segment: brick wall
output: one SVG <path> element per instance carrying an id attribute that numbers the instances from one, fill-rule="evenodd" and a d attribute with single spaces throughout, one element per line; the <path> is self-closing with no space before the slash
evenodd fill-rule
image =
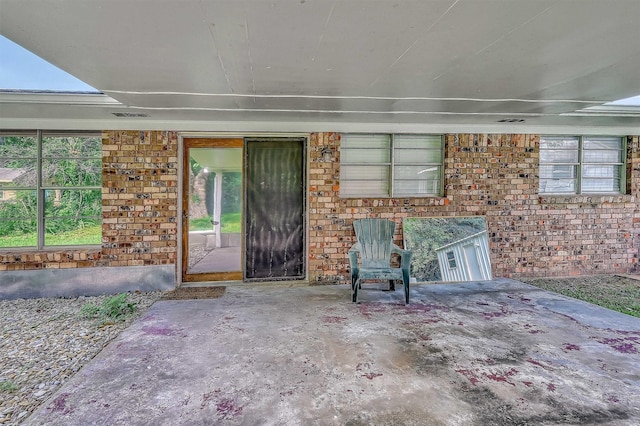
<path id="1" fill-rule="evenodd" d="M 636 203 L 640 192 L 640 136 L 628 137 L 627 196 L 570 196 L 564 197 L 538 196 L 538 135 L 512 135 L 450 134 L 446 136 L 444 197 L 377 199 L 339 199 L 340 134 L 334 133 L 313 133 L 309 145 L 309 277 L 312 282 L 344 282 L 348 276 L 347 251 L 354 241 L 352 221 L 358 218 L 377 217 L 390 218 L 399 222 L 395 242 L 402 244 L 401 222 L 403 217 L 457 216 L 483 215 L 487 218 L 494 275 L 511 277 L 542 276 L 559 276 L 637 271 L 640 246 L 640 212 Z M 103 133 L 103 248 L 70 250 L 16 251 L 0 253 L 0 270 L 175 264 L 177 248 L 177 136 L 175 132 L 109 131 Z"/>
<path id="2" fill-rule="evenodd" d="M 396 241 L 401 244 L 401 221 L 405 217 L 456 216 L 484 215 L 487 219 L 494 276 L 512 277 L 545 276 L 563 276 L 634 271 L 637 263 L 640 240 L 640 214 L 636 202 L 640 185 L 640 152 L 638 136 L 628 138 L 628 183 L 630 195 L 598 196 L 538 197 L 539 136 L 533 135 L 446 134 L 445 165 L 445 198 L 339 199 L 339 133 L 320 133 L 312 135 L 310 142 L 310 196 L 309 225 L 310 237 L 309 270 L 310 280 L 317 282 L 344 282 L 348 276 L 347 250 L 355 242 L 351 223 L 354 219 L 372 217 L 390 218 L 398 222 Z"/>
<path id="3" fill-rule="evenodd" d="M 178 138 L 176 132 L 115 131 L 103 133 L 103 231 L 102 258 L 100 263 L 106 266 L 135 266 L 172 264 L 176 262 L 177 244 L 177 181 L 177 158 Z"/>
<path id="4" fill-rule="evenodd" d="M 175 264 L 177 246 L 177 134 L 172 132 L 126 131 L 110 131 L 103 133 L 103 225 L 101 248 L 33 251 L 27 250 L 0 253 L 0 270 L 57 269 L 102 266 L 129 266 Z"/>

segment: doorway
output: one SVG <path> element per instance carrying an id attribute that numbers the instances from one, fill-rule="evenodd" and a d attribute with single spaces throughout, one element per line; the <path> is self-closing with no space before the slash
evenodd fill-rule
<path id="1" fill-rule="evenodd" d="M 184 138 L 182 205 L 182 282 L 219 281 L 263 281 L 304 279 L 306 271 L 305 240 L 305 154 L 306 138 Z"/>

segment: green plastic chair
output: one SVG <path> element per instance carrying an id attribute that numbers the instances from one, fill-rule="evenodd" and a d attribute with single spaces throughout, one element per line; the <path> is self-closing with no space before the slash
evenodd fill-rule
<path id="1" fill-rule="evenodd" d="M 350 262 L 351 274 L 352 302 L 357 303 L 358 299 L 358 292 L 361 288 L 362 280 L 388 280 L 390 285 L 389 290 L 395 291 L 395 280 L 403 280 L 405 304 L 409 304 L 409 287 L 411 252 L 402 249 L 392 242 L 396 223 L 386 219 L 360 219 L 353 222 L 357 243 L 352 246 L 348 253 Z M 400 255 L 401 259 L 400 268 L 391 267 L 391 257 L 394 253 Z M 360 266 L 358 262 L 358 252 L 360 256 Z"/>

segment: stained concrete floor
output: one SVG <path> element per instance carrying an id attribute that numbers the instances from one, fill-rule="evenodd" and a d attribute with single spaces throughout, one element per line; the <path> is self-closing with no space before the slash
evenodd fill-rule
<path id="1" fill-rule="evenodd" d="M 221 299 L 158 302 L 141 318 L 119 336 L 27 420 L 26 424 L 81 425 L 97 424 L 116 425 L 475 425 L 640 424 L 640 319 L 618 313 L 541 290 L 516 281 L 502 279 L 484 283 L 412 286 L 412 304 L 403 306 L 401 285 L 396 292 L 362 291 L 360 304 L 351 304 L 348 286 L 276 287 L 230 287 Z"/>

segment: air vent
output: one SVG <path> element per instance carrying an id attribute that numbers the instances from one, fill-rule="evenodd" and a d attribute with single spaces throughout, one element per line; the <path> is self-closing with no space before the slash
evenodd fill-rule
<path id="1" fill-rule="evenodd" d="M 113 115 L 117 117 L 132 118 L 140 118 L 149 117 L 147 114 L 143 113 L 120 112 L 119 112 L 114 112 Z"/>
<path id="2" fill-rule="evenodd" d="M 525 119 L 509 118 L 507 119 L 502 119 L 497 121 L 497 122 L 504 123 L 524 123 L 525 121 Z"/>

